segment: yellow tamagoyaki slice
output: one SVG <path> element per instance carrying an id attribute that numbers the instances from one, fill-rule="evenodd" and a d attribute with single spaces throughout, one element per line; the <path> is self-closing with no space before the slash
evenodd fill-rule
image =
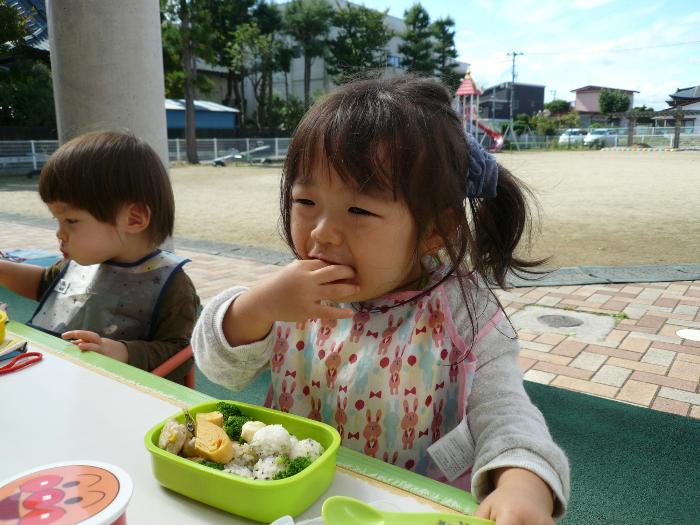
<path id="1" fill-rule="evenodd" d="M 194 447 L 196 455 L 200 456 L 212 461 L 224 464 L 230 462 L 234 455 L 234 449 L 232 441 L 222 428 L 204 419 L 198 419 Z"/>
<path id="2" fill-rule="evenodd" d="M 223 427 L 223 413 L 216 411 L 205 413 L 200 413 L 196 414 L 196 424 L 198 427 L 200 420 L 205 420 L 210 422 L 220 427 Z"/>

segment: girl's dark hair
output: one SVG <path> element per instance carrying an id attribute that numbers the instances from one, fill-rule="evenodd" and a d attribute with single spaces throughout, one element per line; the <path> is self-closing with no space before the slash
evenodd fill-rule
<path id="1" fill-rule="evenodd" d="M 170 181 L 166 170 L 158 155 L 148 144 L 129 133 L 117 131 L 101 131 L 88 133 L 75 138 L 61 146 L 48 160 L 42 170 L 39 182 L 39 194 L 45 203 L 60 201 L 87 211 L 99 221 L 114 224 L 118 213 L 122 206 L 131 203 L 139 203 L 147 206 L 151 214 L 151 219 L 147 230 L 154 244 L 159 245 L 172 235 L 174 223 L 174 198 Z"/>
<path id="2" fill-rule="evenodd" d="M 499 165 L 497 198 L 466 198 L 469 159 L 468 146 L 460 117 L 451 107 L 452 96 L 439 81 L 410 75 L 366 79 L 346 84 L 311 107 L 297 127 L 288 149 L 281 185 L 282 224 L 286 242 L 294 250 L 290 225 L 291 192 L 294 181 L 307 179 L 318 161 L 332 167 L 345 182 L 358 188 L 388 190 L 406 203 L 417 225 L 416 247 L 430 227 L 442 237 L 451 268 L 445 278 L 456 272 L 461 278 L 474 271 L 489 283 L 505 287 L 507 272 L 525 273 L 543 262 L 528 260 L 516 254 L 516 248 L 523 235 L 528 233 L 531 217 L 526 198 L 529 191 L 507 170 Z"/>

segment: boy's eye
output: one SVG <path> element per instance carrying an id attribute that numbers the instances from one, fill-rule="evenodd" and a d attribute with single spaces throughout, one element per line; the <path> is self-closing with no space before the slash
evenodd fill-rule
<path id="1" fill-rule="evenodd" d="M 309 199 L 305 199 L 301 198 L 302 199 L 293 199 L 293 203 L 295 204 L 299 204 L 307 206 L 312 206 L 316 203 Z"/>
<path id="2" fill-rule="evenodd" d="M 76 219 L 66 219 L 66 221 L 67 223 L 73 225 L 71 224 L 75 224 L 79 221 Z"/>
<path id="3" fill-rule="evenodd" d="M 347 210 L 352 214 L 364 215 L 368 215 L 370 216 L 374 215 L 373 213 L 364 209 L 357 207 L 351 207 Z"/>

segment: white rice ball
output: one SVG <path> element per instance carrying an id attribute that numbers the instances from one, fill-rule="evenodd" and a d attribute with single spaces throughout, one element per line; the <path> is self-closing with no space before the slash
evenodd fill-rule
<path id="1" fill-rule="evenodd" d="M 229 464 L 233 463 L 250 469 L 257 462 L 258 458 L 256 454 L 252 450 L 249 444 L 245 444 L 233 443 L 234 455 L 232 459 Z"/>
<path id="2" fill-rule="evenodd" d="M 255 433 L 250 444 L 251 450 L 260 458 L 265 458 L 271 456 L 290 456 L 291 441 L 289 432 L 281 426 L 280 424 L 266 426 Z"/>
<path id="3" fill-rule="evenodd" d="M 294 459 L 298 457 L 306 457 L 314 461 L 322 455 L 325 449 L 316 441 L 310 438 L 299 441 L 295 439 L 292 441 L 292 445 L 289 458 Z"/>
<path id="4" fill-rule="evenodd" d="M 276 474 L 284 469 L 286 464 L 283 458 L 269 456 L 259 460 L 255 465 L 252 472 L 254 479 L 272 480 Z"/>
<path id="5" fill-rule="evenodd" d="M 251 479 L 254 477 L 253 473 L 251 469 L 245 466 L 239 465 L 232 461 L 224 466 L 224 471 L 238 476 L 239 476 Z"/>

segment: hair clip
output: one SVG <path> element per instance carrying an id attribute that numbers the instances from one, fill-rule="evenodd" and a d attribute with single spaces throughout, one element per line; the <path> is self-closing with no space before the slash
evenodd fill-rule
<path id="1" fill-rule="evenodd" d="M 483 148 L 470 133 L 466 133 L 468 146 L 469 162 L 467 177 L 467 197 L 472 198 L 495 198 L 497 193 L 498 167 L 495 157 Z"/>

